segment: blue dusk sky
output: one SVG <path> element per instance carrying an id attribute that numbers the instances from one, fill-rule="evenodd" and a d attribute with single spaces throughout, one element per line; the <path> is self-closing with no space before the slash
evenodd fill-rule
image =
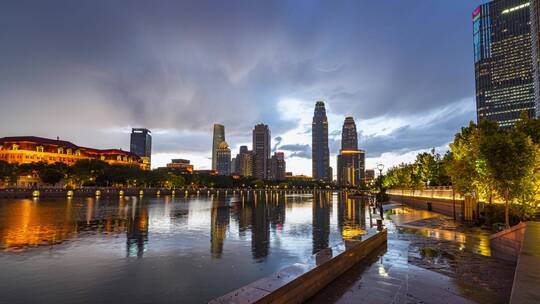
<path id="1" fill-rule="evenodd" d="M 189 158 L 199 169 L 210 168 L 212 123 L 220 123 L 226 126 L 226 138 L 235 155 L 241 144 L 251 145 L 251 132 L 254 125 L 261 122 L 270 125 L 273 148 L 286 152 L 288 172 L 311 175 L 311 120 L 316 100 L 325 101 L 329 118 L 329 139 L 333 168 L 339 148 L 341 127 L 345 116 L 354 116 L 359 132 L 359 146 L 367 151 L 367 168 L 382 161 L 387 167 L 413 159 L 416 153 L 436 147 L 442 154 L 460 127 L 475 119 L 474 78 L 471 13 L 482 1 L 460 0 L 292 1 L 36 1 L 6 0 L 0 4 L 0 136 L 33 135 L 68 140 L 82 146 L 129 149 L 129 132 L 132 127 L 147 127 L 153 131 L 153 167 L 162 166 L 172 158 Z"/>

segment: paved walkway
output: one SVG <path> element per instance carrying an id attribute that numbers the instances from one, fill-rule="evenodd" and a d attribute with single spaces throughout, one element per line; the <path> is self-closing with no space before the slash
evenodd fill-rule
<path id="1" fill-rule="evenodd" d="M 457 232 L 452 230 L 450 234 L 440 233 L 417 233 L 426 228 L 412 229 L 417 227 L 409 223 L 440 217 L 440 215 L 425 211 L 416 211 L 400 208 L 391 215 L 392 221 L 385 220 L 389 233 L 388 246 L 364 262 L 358 264 L 311 299 L 308 303 L 504 303 L 508 302 L 513 270 L 513 265 L 503 264 L 499 267 L 499 262 L 474 252 L 474 246 L 484 246 L 478 240 L 465 233 L 464 237 L 473 241 L 463 243 L 461 237 L 453 238 L 447 236 Z M 456 251 L 465 257 L 459 257 L 458 266 L 445 264 L 445 258 L 431 259 L 430 253 L 418 255 L 415 251 L 433 247 L 442 248 L 444 253 Z M 497 276 L 508 277 L 501 283 L 502 287 L 492 285 L 491 280 L 497 280 Z M 492 274 L 478 266 L 501 268 L 499 272 Z M 487 272 L 485 277 L 474 273 L 482 271 Z M 404 229 L 396 227 L 395 224 L 408 226 Z M 467 264 L 470 259 L 470 265 L 463 270 L 463 264 Z"/>

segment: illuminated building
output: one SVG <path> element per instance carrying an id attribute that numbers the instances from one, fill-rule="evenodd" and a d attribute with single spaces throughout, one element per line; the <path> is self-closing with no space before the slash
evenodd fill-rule
<path id="1" fill-rule="evenodd" d="M 212 170 L 217 170 L 217 149 L 218 149 L 221 142 L 225 141 L 225 129 L 223 125 L 219 124 L 214 124 L 213 129 L 213 135 L 212 156 Z"/>
<path id="2" fill-rule="evenodd" d="M 190 164 L 190 160 L 184 159 L 172 159 L 171 162 L 166 165 L 166 168 L 171 169 L 175 169 L 173 170 L 178 171 L 181 173 L 193 173 L 194 165 Z"/>
<path id="3" fill-rule="evenodd" d="M 143 169 L 148 170 L 151 168 L 151 158 L 152 138 L 150 130 L 143 128 L 132 128 L 132 131 L 130 141 L 130 152 L 140 157 L 143 164 Z"/>
<path id="4" fill-rule="evenodd" d="M 269 179 L 275 181 L 281 181 L 285 180 L 286 164 L 284 157 L 284 153 L 282 152 L 275 152 L 271 159 L 270 160 L 270 170 Z"/>
<path id="5" fill-rule="evenodd" d="M 286 180 L 289 181 L 304 181 L 306 182 L 313 181 L 313 179 L 311 176 L 301 175 L 293 175 L 293 173 L 291 172 L 286 172 L 285 177 Z"/>
<path id="6" fill-rule="evenodd" d="M 337 158 L 337 167 L 338 171 L 337 174 L 338 184 L 342 186 L 357 186 L 364 179 L 365 165 L 365 152 L 358 149 L 358 143 L 356 125 L 352 117 L 346 117 L 342 130 L 342 140 L 340 153 Z"/>
<path id="7" fill-rule="evenodd" d="M 226 141 L 222 141 L 218 147 L 217 151 L 216 152 L 217 167 L 217 171 L 219 175 L 230 175 L 231 161 L 231 152 L 229 147 Z"/>
<path id="8" fill-rule="evenodd" d="M 522 112 L 526 112 L 531 117 L 535 117 L 534 87 L 533 83 L 530 16 L 530 2 L 526 0 L 496 0 L 479 6 L 473 13 L 473 37 L 475 72 L 477 115 L 477 121 L 485 119 L 498 122 L 500 126 L 505 128 L 512 127 L 519 119 Z"/>
<path id="9" fill-rule="evenodd" d="M 237 172 L 236 173 L 242 176 L 252 176 L 253 170 L 253 154 L 252 152 L 248 150 L 247 146 L 241 146 L 240 149 L 239 153 L 237 154 L 236 161 Z"/>
<path id="10" fill-rule="evenodd" d="M 317 180 L 332 181 L 332 174 L 330 166 L 330 157 L 328 143 L 328 122 L 326 114 L 325 105 L 323 101 L 317 101 L 315 107 L 312 125 L 312 166 L 313 178 Z"/>
<path id="11" fill-rule="evenodd" d="M 267 179 L 268 175 L 268 161 L 270 157 L 270 131 L 268 126 L 263 124 L 259 124 L 254 127 L 253 134 L 253 176 L 258 179 Z"/>
<path id="12" fill-rule="evenodd" d="M 534 84 L 536 107 L 536 115 L 540 117 L 540 0 L 531 0 L 530 9 L 531 34 L 532 44 L 532 56 L 534 76 Z"/>
<path id="13" fill-rule="evenodd" d="M 211 170 L 203 169 L 201 170 L 195 170 L 194 169 L 193 174 L 208 175 L 212 175 L 213 176 L 218 175 L 218 172 L 215 170 Z"/>
<path id="14" fill-rule="evenodd" d="M 78 146 L 70 142 L 57 139 L 49 139 L 40 137 L 28 136 L 20 137 L 8 137 L 0 138 L 0 159 L 9 163 L 16 164 L 25 164 L 39 162 L 51 164 L 59 162 L 69 165 L 74 165 L 78 160 L 91 159 L 100 160 L 112 165 L 136 165 L 142 169 L 146 167 L 139 156 L 133 153 L 117 149 L 111 149 L 101 150 L 83 147 Z"/>

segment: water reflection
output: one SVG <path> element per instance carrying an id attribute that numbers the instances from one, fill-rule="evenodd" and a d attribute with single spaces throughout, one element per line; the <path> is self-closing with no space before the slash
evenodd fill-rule
<path id="1" fill-rule="evenodd" d="M 229 206 L 224 204 L 215 198 L 214 198 L 212 203 L 211 218 L 211 253 L 213 258 L 220 258 L 222 254 L 223 250 L 224 242 L 228 227 L 229 223 L 230 210 Z"/>
<path id="2" fill-rule="evenodd" d="M 366 207 L 360 200 L 356 199 L 352 199 L 348 197 L 347 193 L 338 194 L 338 223 L 343 239 L 353 239 L 367 233 L 366 226 Z"/>
<path id="3" fill-rule="evenodd" d="M 148 241 L 149 217 L 148 212 L 148 208 L 146 204 L 141 202 L 139 208 L 132 208 L 132 215 L 128 218 L 127 222 L 126 237 L 126 248 L 128 257 L 133 257 L 135 256 L 139 258 L 143 257 Z M 132 204 L 138 204 L 135 200 Z"/>
<path id="4" fill-rule="evenodd" d="M 312 225 L 313 233 L 312 231 L 313 244 L 313 248 L 312 253 L 316 253 L 322 249 L 329 247 L 330 221 L 330 217 L 332 205 L 329 195 L 321 193 L 314 195 L 313 203 L 312 208 L 312 217 L 313 215 Z"/>
<path id="5" fill-rule="evenodd" d="M 127 197 L 115 199 L 76 198 L 70 199 L 0 200 L 0 281 L 7 282 L 0 287 L 0 302 L 15 303 L 39 302 L 46 303 L 68 302 L 73 303 L 91 303 L 94 295 L 99 294 L 103 302 L 160 303 L 171 303 L 182 298 L 186 303 L 206 301 L 294 263 L 303 262 L 316 252 L 363 233 L 366 213 L 360 202 L 335 194 L 322 193 L 290 195 L 269 192 L 245 193 L 229 195 L 147 198 Z M 25 286 L 33 286 L 36 299 L 29 295 Z M 45 300 L 36 296 L 44 294 L 49 295 Z"/>

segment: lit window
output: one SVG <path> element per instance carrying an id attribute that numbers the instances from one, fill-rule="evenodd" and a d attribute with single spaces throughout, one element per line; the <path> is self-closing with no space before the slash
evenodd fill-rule
<path id="1" fill-rule="evenodd" d="M 105 155 L 101 155 L 100 158 L 102 161 L 105 161 L 106 158 Z"/>
<path id="2" fill-rule="evenodd" d="M 68 148 L 66 152 L 68 155 L 72 155 L 72 149 L 70 148 Z"/>
<path id="3" fill-rule="evenodd" d="M 123 160 L 122 159 L 122 158 L 119 154 L 117 157 L 118 162 L 119 161 Z"/>
<path id="4" fill-rule="evenodd" d="M 63 154 L 64 152 L 64 151 L 63 147 L 59 147 L 57 150 L 57 151 L 59 154 Z"/>
<path id="5" fill-rule="evenodd" d="M 80 156 L 81 154 L 80 150 L 76 150 L 75 153 L 76 156 Z"/>
<path id="6" fill-rule="evenodd" d="M 20 147 L 16 144 L 13 144 L 12 146 L 12 150 L 17 151 L 19 148 Z"/>
<path id="7" fill-rule="evenodd" d="M 37 152 L 44 152 L 44 147 L 42 146 L 37 146 L 36 149 Z"/>

